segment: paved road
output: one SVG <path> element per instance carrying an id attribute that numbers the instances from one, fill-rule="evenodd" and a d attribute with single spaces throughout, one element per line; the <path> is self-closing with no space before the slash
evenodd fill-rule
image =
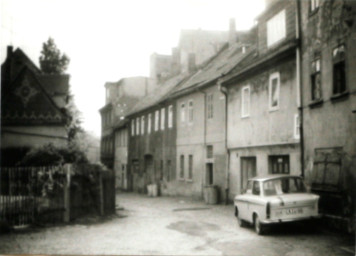
<path id="1" fill-rule="evenodd" d="M 354 255 L 350 251 L 354 245 L 355 240 L 351 237 L 300 225 L 284 226 L 275 228 L 266 236 L 259 236 L 255 234 L 252 228 L 239 228 L 233 215 L 233 207 L 224 205 L 210 206 L 200 202 L 185 198 L 175 198 L 163 197 L 155 198 L 129 193 L 119 193 L 117 197 L 117 201 L 122 210 L 118 210 L 117 215 L 103 220 L 91 219 L 85 219 L 70 225 L 53 227 L 13 233 L 0 236 L 0 254 L 67 254 L 164 255 L 282 255 L 290 256 L 303 255 Z"/>

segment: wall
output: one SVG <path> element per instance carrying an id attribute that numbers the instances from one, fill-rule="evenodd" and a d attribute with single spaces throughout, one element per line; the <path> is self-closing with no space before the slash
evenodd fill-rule
<path id="1" fill-rule="evenodd" d="M 296 63 L 293 55 L 286 59 L 280 59 L 277 65 L 270 65 L 246 79 L 228 87 L 228 147 L 230 150 L 230 167 L 229 176 L 230 192 L 229 196 L 231 200 L 237 194 L 241 193 L 241 157 L 256 157 L 256 174 L 261 175 L 268 174 L 269 166 L 269 155 L 289 155 L 290 174 L 301 174 L 299 139 L 295 137 L 295 115 L 298 114 L 297 101 L 296 70 Z M 273 111 L 269 109 L 269 76 L 278 71 L 280 75 L 280 85 L 279 108 Z M 242 87 L 250 85 L 250 115 L 246 117 L 242 117 Z"/>
<path id="2" fill-rule="evenodd" d="M 130 123 L 129 132 L 130 136 L 128 153 L 129 175 L 130 173 L 129 182 L 135 192 L 147 193 L 147 185 L 153 183 L 159 184 L 160 188 L 161 194 L 170 194 L 170 185 L 175 181 L 176 151 L 176 123 L 175 119 L 176 111 L 174 102 L 166 102 L 147 109 L 130 117 Z M 155 111 L 160 110 L 165 107 L 165 115 L 164 130 L 159 129 L 158 132 L 154 130 L 154 122 Z M 168 128 L 168 106 L 173 105 L 173 123 L 172 128 Z M 145 160 L 149 155 L 152 159 L 152 170 L 146 170 L 145 165 Z M 152 114 L 151 132 L 148 134 L 147 130 L 148 118 L 148 114 Z M 141 117 L 145 115 L 145 125 L 144 134 L 141 133 Z M 136 135 L 136 119 L 140 117 L 140 134 Z M 135 120 L 135 135 L 132 137 L 131 128 L 131 120 Z M 171 161 L 171 169 L 169 173 L 167 167 L 167 160 Z M 137 161 L 138 163 L 137 169 L 133 166 L 133 161 Z M 161 114 L 159 117 L 159 127 L 161 122 Z M 161 162 L 163 159 L 163 170 L 161 167 Z"/>
<path id="3" fill-rule="evenodd" d="M 115 139 L 114 160 L 115 184 L 115 187 L 118 188 L 126 189 L 128 188 L 127 179 L 127 159 L 128 153 L 127 149 L 128 141 L 128 130 L 126 126 L 123 127 L 115 131 Z"/>
<path id="4" fill-rule="evenodd" d="M 177 194 L 202 198 L 204 186 L 207 185 L 206 178 L 207 163 L 213 164 L 213 184 L 218 186 L 219 190 L 219 200 L 224 202 L 226 183 L 226 160 L 225 137 L 225 99 L 223 95 L 218 89 L 218 85 L 214 85 L 193 93 L 180 97 L 177 101 L 177 177 L 179 177 L 180 165 L 180 156 L 184 154 L 185 166 L 185 170 L 184 179 L 178 179 L 178 184 L 175 190 Z M 206 119 L 206 96 L 213 93 L 213 119 Z M 193 155 L 193 180 L 188 180 L 188 163 L 189 155 Z M 193 122 L 188 122 L 188 108 L 190 99 L 194 101 Z M 185 123 L 181 121 L 181 103 L 185 103 L 186 109 L 185 113 L 186 119 Z M 213 146 L 213 154 L 212 158 L 207 159 L 207 145 Z"/>
<path id="5" fill-rule="evenodd" d="M 342 155 L 342 172 L 345 180 L 340 183 L 349 188 L 353 189 L 353 196 L 356 192 L 354 186 L 356 179 L 356 114 L 351 111 L 355 111 L 356 71 L 356 2 L 352 1 L 327 1 L 321 3 L 319 9 L 312 13 L 309 12 L 309 7 L 308 2 L 302 2 L 302 28 L 304 41 L 302 47 L 302 56 L 303 60 L 302 64 L 303 72 L 302 82 L 303 86 L 304 131 L 305 143 L 305 169 L 306 177 L 311 183 L 315 171 L 314 164 L 317 149 L 331 149 L 340 147 Z M 340 44 L 344 42 L 346 50 L 346 81 L 347 91 L 344 97 L 335 98 L 333 92 L 333 70 L 332 53 L 334 48 Z M 311 69 L 311 62 L 314 58 L 315 53 L 320 54 L 321 64 L 321 75 L 322 101 L 318 104 L 313 104 L 311 97 L 311 83 L 310 79 Z"/>
<path id="6" fill-rule="evenodd" d="M 52 143 L 58 146 L 67 146 L 66 129 L 62 126 L 8 126 L 1 131 L 1 148 L 14 147 L 22 147 L 26 146 L 33 147 L 41 146 L 45 144 Z"/>

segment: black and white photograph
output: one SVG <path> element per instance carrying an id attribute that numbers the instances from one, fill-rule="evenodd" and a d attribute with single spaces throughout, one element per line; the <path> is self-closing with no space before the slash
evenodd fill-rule
<path id="1" fill-rule="evenodd" d="M 0 0 L 1 35 L 0 42 L 1 77 L 0 229 L 0 255 L 123 255 L 312 256 L 355 256 L 356 208 L 356 0 L 62 0 Z"/>

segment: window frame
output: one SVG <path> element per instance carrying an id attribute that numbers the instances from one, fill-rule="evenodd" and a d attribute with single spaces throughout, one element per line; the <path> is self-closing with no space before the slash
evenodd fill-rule
<path id="1" fill-rule="evenodd" d="M 140 119 L 138 116 L 136 119 L 136 135 L 140 135 Z"/>
<path id="2" fill-rule="evenodd" d="M 185 115 L 186 117 L 185 110 L 185 102 L 182 102 L 180 105 L 180 120 L 182 124 L 184 124 L 186 120 L 184 119 L 186 119 Z"/>
<path id="3" fill-rule="evenodd" d="M 318 56 L 311 61 L 311 72 L 310 76 L 311 92 L 311 99 L 313 102 L 322 100 L 322 87 L 321 78 L 322 80 L 321 73 L 321 58 L 322 57 Z M 316 80 L 318 74 L 319 76 L 320 82 L 319 91 L 319 95 L 318 99 L 315 95 L 316 87 Z M 317 64 L 318 63 L 320 64 Z"/>
<path id="4" fill-rule="evenodd" d="M 173 126 L 173 105 L 169 105 L 168 108 L 168 128 L 172 128 Z"/>
<path id="5" fill-rule="evenodd" d="M 132 119 L 131 122 L 131 136 L 135 136 L 135 119 Z"/>
<path id="6" fill-rule="evenodd" d="M 194 180 L 193 179 L 193 156 L 191 153 L 188 157 L 188 176 L 187 180 L 190 181 Z"/>
<path id="7" fill-rule="evenodd" d="M 275 72 L 271 74 L 270 74 L 269 78 L 268 93 L 268 103 L 269 111 L 275 111 L 279 109 L 280 107 L 280 74 L 279 72 Z M 277 96 L 277 105 L 275 106 L 273 106 L 272 101 L 272 82 L 274 79 L 278 79 L 276 80 L 278 81 L 276 90 Z"/>
<path id="8" fill-rule="evenodd" d="M 147 129 L 147 133 L 150 134 L 151 133 L 152 125 L 152 113 L 150 113 L 148 114 Z"/>
<path id="9" fill-rule="evenodd" d="M 333 48 L 332 53 L 332 61 L 333 65 L 332 70 L 332 96 L 336 96 L 341 95 L 348 92 L 347 79 L 347 73 L 346 66 L 347 68 L 346 61 L 346 44 L 342 43 Z M 343 84 L 344 89 L 341 91 L 340 85 L 336 86 L 338 87 L 336 88 L 335 80 L 336 82 L 335 74 L 336 72 L 335 67 L 341 65 L 342 63 L 343 69 L 343 80 L 344 86 Z M 343 55 L 340 56 L 339 52 L 335 57 L 335 51 L 340 49 L 342 46 L 343 50 Z"/>
<path id="10" fill-rule="evenodd" d="M 160 113 L 160 129 L 163 131 L 165 128 L 165 108 L 161 108 Z"/>
<path id="11" fill-rule="evenodd" d="M 285 39 L 287 35 L 286 18 L 286 10 L 284 9 L 275 14 L 274 16 L 267 20 L 266 24 L 267 42 L 267 48 L 270 48 L 276 45 Z M 279 24 L 279 23 L 283 21 L 283 24 Z M 280 33 L 282 35 L 277 35 Z"/>
<path id="12" fill-rule="evenodd" d="M 158 131 L 159 129 L 159 118 L 160 112 L 161 111 L 157 110 L 155 112 L 155 120 L 154 127 L 154 131 Z"/>
<path id="13" fill-rule="evenodd" d="M 178 178 L 179 176 L 179 180 L 184 180 L 184 173 L 185 172 L 184 168 L 185 170 L 184 165 L 184 161 L 185 161 L 183 153 L 182 155 L 181 153 L 179 162 L 180 164 L 179 173 Z"/>
<path id="14" fill-rule="evenodd" d="M 251 103 L 250 105 L 251 97 L 251 92 L 250 85 L 249 85 L 242 87 L 241 94 L 241 118 L 245 118 L 250 116 L 250 109 Z M 246 114 L 245 105 L 245 100 L 246 100 L 245 96 L 244 91 L 248 91 L 248 111 Z"/>
<path id="15" fill-rule="evenodd" d="M 144 135 L 145 133 L 145 116 L 141 116 L 141 135 Z"/>

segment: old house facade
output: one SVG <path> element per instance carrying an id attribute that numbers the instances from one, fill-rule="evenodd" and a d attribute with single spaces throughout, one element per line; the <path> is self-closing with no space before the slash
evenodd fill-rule
<path id="1" fill-rule="evenodd" d="M 9 46 L 7 50 L 7 57 L 1 68 L 1 141 L 2 163 L 11 162 L 10 158 L 20 158 L 28 149 L 50 143 L 52 143 L 57 146 L 66 146 L 68 141 L 67 131 L 66 127 L 69 117 L 65 109 L 68 102 L 69 94 L 69 75 L 51 75 L 43 74 L 21 49 L 17 49 L 13 52 L 13 47 Z M 9 155 L 5 154 L 9 151 Z"/>
<path id="2" fill-rule="evenodd" d="M 302 96 L 305 175 L 314 192 L 322 195 L 321 210 L 331 216 L 341 216 L 347 219 L 354 218 L 355 211 L 356 157 L 356 117 L 355 113 L 356 103 L 356 3 L 352 1 L 343 1 L 301 1 L 302 61 Z"/>
<path id="3" fill-rule="evenodd" d="M 250 57 L 235 71 L 230 75 L 226 76 L 221 82 L 228 94 L 227 112 L 227 141 L 229 169 L 228 178 L 230 200 L 244 190 L 248 178 L 258 175 L 277 173 L 284 173 L 301 175 L 301 160 L 299 122 L 298 103 L 299 87 L 298 89 L 296 50 L 298 45 L 296 38 L 296 1 L 273 1 L 258 18 L 257 32 L 258 36 L 256 47 L 251 50 Z"/>
<path id="4" fill-rule="evenodd" d="M 167 80 L 161 84 L 151 93 L 138 102 L 128 114 L 127 117 L 129 121 L 130 133 L 128 152 L 128 160 L 133 191 L 143 193 L 147 193 L 147 186 L 151 184 L 156 184 L 159 188 L 161 194 L 166 195 L 172 195 L 176 182 L 176 135 L 177 131 L 176 116 L 176 104 L 166 96 L 180 83 L 184 81 L 184 75 L 178 75 Z"/>
<path id="5" fill-rule="evenodd" d="M 129 77 L 121 79 L 117 82 L 108 82 L 105 84 L 106 94 L 106 103 L 104 107 L 100 109 L 102 129 L 101 142 L 101 161 L 109 168 L 114 169 L 116 176 L 116 186 L 119 187 L 123 186 L 127 181 L 122 180 L 123 177 L 127 177 L 127 137 L 128 131 L 118 132 L 116 128 L 120 127 L 125 116 L 132 108 L 136 104 L 137 100 L 143 97 L 152 91 L 156 84 L 154 80 L 146 77 Z M 119 156 L 118 158 L 114 156 Z"/>

